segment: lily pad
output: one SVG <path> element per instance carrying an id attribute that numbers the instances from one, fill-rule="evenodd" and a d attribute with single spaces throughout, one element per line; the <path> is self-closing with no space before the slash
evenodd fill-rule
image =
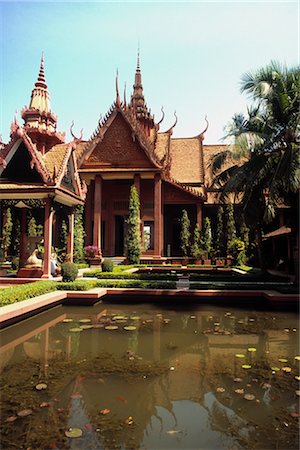
<path id="1" fill-rule="evenodd" d="M 225 388 L 221 387 L 217 387 L 216 391 L 219 393 L 224 393 L 225 392 Z"/>
<path id="2" fill-rule="evenodd" d="M 114 325 L 109 325 L 105 326 L 105 329 L 108 330 L 117 330 L 118 328 L 118 326 Z"/>
<path id="3" fill-rule="evenodd" d="M 295 392 L 297 396 L 300 396 L 300 390 L 296 390 Z"/>
<path id="4" fill-rule="evenodd" d="M 287 373 L 290 373 L 292 370 L 292 368 L 288 367 L 283 367 L 282 370 L 283 371 Z"/>
<path id="5" fill-rule="evenodd" d="M 82 325 L 79 327 L 83 330 L 89 329 L 93 328 L 93 325 Z"/>
<path id="6" fill-rule="evenodd" d="M 235 377 L 233 381 L 236 382 L 242 382 L 243 381 L 242 378 L 236 377 L 236 379 Z"/>
<path id="7" fill-rule="evenodd" d="M 32 414 L 33 411 L 30 409 L 25 409 L 20 411 L 16 414 L 20 417 L 25 417 Z"/>
<path id="8" fill-rule="evenodd" d="M 236 394 L 243 395 L 244 393 L 244 389 L 243 388 L 241 389 L 237 389 L 234 391 Z"/>
<path id="9" fill-rule="evenodd" d="M 276 367 L 271 367 L 271 370 L 275 372 L 281 371 L 280 370 L 280 368 Z"/>
<path id="10" fill-rule="evenodd" d="M 34 387 L 38 390 L 42 390 L 47 389 L 47 384 L 45 383 L 39 383 Z"/>
<path id="11" fill-rule="evenodd" d="M 131 316 L 130 319 L 133 320 L 140 320 L 140 317 L 138 316 Z"/>
<path id="12" fill-rule="evenodd" d="M 10 416 L 4 421 L 8 423 L 14 422 L 17 418 L 17 416 L 13 415 L 14 416 Z"/>
<path id="13" fill-rule="evenodd" d="M 65 318 L 65 320 L 64 318 L 62 322 L 66 323 L 73 322 L 73 319 L 69 318 Z"/>
<path id="14" fill-rule="evenodd" d="M 294 357 L 294 359 L 300 361 L 300 355 L 299 357 L 298 355 Z"/>
<path id="15" fill-rule="evenodd" d="M 244 396 L 244 400 L 245 399 L 249 401 L 255 400 L 255 396 L 252 394 L 245 394 Z"/>
<path id="16" fill-rule="evenodd" d="M 235 354 L 235 357 L 238 358 L 245 358 L 245 355 L 243 354 Z"/>
<path id="17" fill-rule="evenodd" d="M 250 352 L 255 352 L 258 350 L 256 348 L 252 347 L 251 347 L 247 349 L 249 353 Z"/>
<path id="18" fill-rule="evenodd" d="M 294 418 L 299 418 L 299 416 L 300 416 L 298 412 L 292 412 L 291 411 L 290 416 Z"/>
<path id="19" fill-rule="evenodd" d="M 118 315 L 117 316 L 113 316 L 112 319 L 113 320 L 125 320 L 128 318 L 126 316 Z"/>
<path id="20" fill-rule="evenodd" d="M 50 403 L 48 402 L 43 402 L 39 405 L 41 408 L 48 407 L 50 406 Z"/>
<path id="21" fill-rule="evenodd" d="M 300 376 L 295 376 L 295 379 L 298 381 L 300 381 Z"/>
<path id="22" fill-rule="evenodd" d="M 91 322 L 91 319 L 80 319 L 79 322 L 82 323 L 87 323 Z"/>
<path id="23" fill-rule="evenodd" d="M 79 428 L 69 428 L 69 430 L 65 431 L 65 433 L 66 437 L 73 438 L 77 438 L 82 436 L 82 430 Z"/>
<path id="24" fill-rule="evenodd" d="M 124 326 L 123 328 L 125 329 L 123 330 L 132 331 L 136 330 L 136 327 L 134 326 Z"/>
<path id="25" fill-rule="evenodd" d="M 288 362 L 288 360 L 284 358 L 279 358 L 278 361 L 284 363 Z"/>
<path id="26" fill-rule="evenodd" d="M 72 328 L 68 330 L 71 332 L 79 332 L 83 331 L 82 328 L 76 327 L 77 328 Z"/>
<path id="27" fill-rule="evenodd" d="M 247 364 L 245 364 L 241 366 L 243 367 L 241 368 L 246 369 L 251 369 L 252 366 Z"/>

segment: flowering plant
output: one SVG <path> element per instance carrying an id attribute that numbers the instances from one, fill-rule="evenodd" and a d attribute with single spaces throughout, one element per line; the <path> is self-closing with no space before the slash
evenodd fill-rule
<path id="1" fill-rule="evenodd" d="M 86 257 L 91 257 L 100 256 L 101 258 L 101 252 L 99 247 L 97 246 L 92 245 L 84 247 L 84 252 L 85 250 Z"/>

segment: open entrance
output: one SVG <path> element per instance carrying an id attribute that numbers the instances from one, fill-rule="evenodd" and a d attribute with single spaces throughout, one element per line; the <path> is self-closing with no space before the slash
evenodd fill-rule
<path id="1" fill-rule="evenodd" d="M 164 250 L 164 254 L 167 256 L 182 256 L 182 251 L 180 247 L 180 242 L 181 222 L 182 212 L 184 209 L 187 211 L 189 219 L 191 224 L 190 228 L 191 238 L 192 238 L 194 229 L 196 222 L 196 205 L 184 204 L 180 205 L 164 205 L 164 241 L 165 245 Z"/>
<path id="2" fill-rule="evenodd" d="M 115 215 L 115 256 L 124 256 L 125 252 L 125 220 L 124 216 L 117 215 L 116 217 Z"/>

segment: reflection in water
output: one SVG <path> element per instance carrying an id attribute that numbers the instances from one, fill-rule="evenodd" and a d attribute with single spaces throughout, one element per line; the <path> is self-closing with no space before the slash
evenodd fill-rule
<path id="1" fill-rule="evenodd" d="M 59 307 L 2 331 L 0 361 L 2 389 L 2 448 L 103 449 L 265 449 L 269 448 L 298 449 L 297 416 L 298 412 L 297 381 L 295 377 L 299 377 L 298 344 L 298 325 L 296 316 L 287 314 L 205 308 L 193 306 L 193 310 L 172 310 L 149 305 L 101 305 L 91 308 Z M 80 429 L 83 436 L 75 438 L 65 437 L 65 430 Z M 16 414 L 27 408 L 33 411 L 22 419 Z M 34 387 L 41 381 L 47 384 L 47 389 L 39 391 Z"/>

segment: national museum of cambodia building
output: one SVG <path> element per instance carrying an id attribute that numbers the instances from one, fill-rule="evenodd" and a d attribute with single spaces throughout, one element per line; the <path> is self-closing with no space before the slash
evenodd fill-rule
<path id="1" fill-rule="evenodd" d="M 209 169 L 210 157 L 227 146 L 219 145 L 204 145 L 205 130 L 201 130 L 197 136 L 186 138 L 173 138 L 172 133 L 177 121 L 167 131 L 161 131 L 162 119 L 156 123 L 144 99 L 140 66 L 138 61 L 132 95 L 129 102 L 121 101 L 116 82 L 116 99 L 104 118 L 100 118 L 94 133 L 88 142 L 74 136 L 72 142 L 66 143 L 64 133 L 57 132 L 57 117 L 51 110 L 44 70 L 44 62 L 42 57 L 39 74 L 31 95 L 29 106 L 24 107 L 21 113 L 24 124 L 20 125 L 15 118 L 11 126 L 10 141 L 7 145 L 0 144 L 0 196 L 3 216 L 7 207 L 19 208 L 21 228 L 20 268 L 26 259 L 26 217 L 30 208 L 39 208 L 43 230 L 45 260 L 41 276 L 48 277 L 50 273 L 50 253 L 59 236 L 62 218 L 68 218 L 68 252 L 72 256 L 73 243 L 74 207 L 84 204 L 85 244 L 100 247 L 104 256 L 123 256 L 125 251 L 126 219 L 128 212 L 130 187 L 134 184 L 139 194 L 141 221 L 141 238 L 145 244 L 142 256 L 155 259 L 180 255 L 180 220 L 183 209 L 187 210 L 193 228 L 197 222 L 202 225 L 203 217 L 215 215 L 216 193 L 210 188 L 211 180 Z"/>

